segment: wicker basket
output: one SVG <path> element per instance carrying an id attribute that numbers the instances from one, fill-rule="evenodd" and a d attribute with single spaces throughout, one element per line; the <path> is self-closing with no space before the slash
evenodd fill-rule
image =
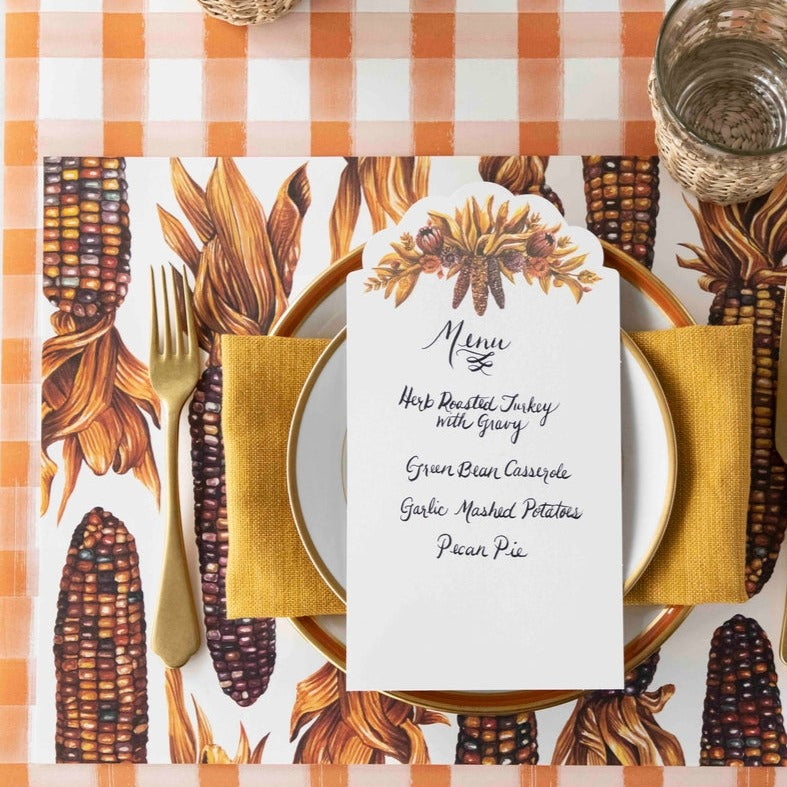
<path id="1" fill-rule="evenodd" d="M 232 24 L 241 26 L 272 22 L 291 10 L 300 0 L 198 0 L 206 12 L 210 15 Z"/>

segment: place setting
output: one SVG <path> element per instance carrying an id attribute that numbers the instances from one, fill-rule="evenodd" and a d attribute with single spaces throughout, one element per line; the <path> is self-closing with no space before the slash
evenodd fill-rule
<path id="1" fill-rule="evenodd" d="M 353 320 L 325 346 L 297 397 L 287 440 L 287 488 L 294 521 L 307 555 L 331 592 L 349 607 L 349 618 L 298 614 L 295 625 L 336 665 L 348 667 L 347 627 L 352 625 L 352 591 L 347 584 L 353 527 L 368 535 L 368 553 L 360 549 L 355 571 L 371 568 L 360 596 L 377 598 L 357 625 L 388 654 L 396 643 L 425 642 L 441 616 L 451 623 L 414 657 L 410 681 L 424 673 L 427 652 L 435 652 L 436 670 L 424 685 L 403 685 L 395 696 L 456 712 L 496 712 L 535 708 L 572 698 L 565 665 L 539 686 L 536 667 L 522 665 L 523 654 L 535 652 L 532 622 L 540 613 L 558 626 L 543 637 L 552 663 L 563 631 L 567 658 L 574 658 L 574 642 L 592 639 L 579 625 L 609 605 L 617 605 L 619 629 L 602 661 L 621 679 L 623 643 L 629 663 L 642 661 L 681 623 L 690 604 L 654 604 L 670 572 L 655 575 L 653 594 L 623 611 L 622 598 L 645 572 L 666 533 L 679 476 L 679 452 L 669 400 L 636 338 L 620 330 L 618 299 L 643 312 L 637 327 L 678 325 L 674 343 L 658 352 L 659 331 L 644 331 L 644 343 L 656 342 L 656 362 L 681 349 L 682 336 L 698 350 L 709 341 L 740 376 L 729 417 L 746 417 L 749 329 L 693 328 L 684 308 L 650 274 L 603 247 L 587 230 L 568 227 L 553 205 L 538 197 L 522 198 L 486 185 L 463 190 L 468 195 L 417 202 L 397 227 L 380 234 L 313 284 L 273 333 L 279 337 L 313 336 L 332 331 L 353 307 L 365 314 L 358 335 L 369 338 L 354 374 L 349 366 Z M 261 435 L 236 407 L 248 411 L 248 390 L 263 367 L 271 367 L 283 342 L 224 337 L 226 439 L 242 463 Z M 498 662 L 501 650 L 516 654 L 515 674 L 533 676 L 534 684 L 511 693 L 511 678 L 494 673 L 495 688 L 465 687 L 456 676 L 443 685 L 449 652 L 464 650 L 474 664 L 478 659 L 471 646 L 485 617 L 491 626 L 482 637 Z M 513 356 L 527 388 L 494 387 L 486 364 L 514 344 L 500 334 L 526 339 Z M 598 308 L 612 323 L 564 326 L 579 311 L 550 315 L 546 307 L 580 310 L 605 279 L 613 293 Z M 471 279 L 460 302 L 462 262 L 427 269 L 438 254 L 473 265 L 499 269 L 485 297 Z M 353 504 L 352 420 L 362 401 L 370 404 L 358 429 L 363 483 L 357 525 L 349 511 Z M 586 532 L 549 545 L 551 529 L 576 527 L 595 500 L 599 527 L 615 520 L 614 534 Z M 542 585 L 543 613 L 529 605 L 527 619 L 513 627 L 508 615 L 484 614 L 518 598 L 538 597 Z M 233 458 L 228 461 L 229 510 L 245 522 L 252 516 L 253 492 L 242 485 L 233 493 Z M 603 468 L 603 476 L 580 483 L 591 502 L 564 503 L 582 453 L 587 467 Z M 599 576 L 616 577 L 606 601 L 592 600 L 584 611 L 576 603 L 577 588 L 598 586 Z M 543 430 L 559 408 L 567 412 L 575 395 L 573 421 L 541 443 L 524 430 Z M 437 607 L 399 632 L 388 628 L 389 617 L 400 618 L 399 602 L 411 610 L 426 605 L 433 597 Z M 527 362 L 528 321 L 549 326 L 542 356 Z M 469 231 L 495 251 L 490 256 L 466 248 Z M 400 325 L 368 325 L 381 309 L 390 309 Z M 465 398 L 448 389 L 455 371 L 465 375 Z M 746 497 L 740 493 L 724 516 L 742 517 Z M 563 394 L 537 399 L 532 392 L 548 388 L 555 379 Z M 582 357 L 589 363 L 584 380 L 571 375 Z M 704 590 L 691 588 L 691 577 L 681 577 L 686 599 Z M 451 629 L 459 638 L 444 652 L 439 644 Z M 544 575 L 527 559 L 541 548 Z M 558 587 L 573 586 L 560 614 Z M 590 332 L 607 330 L 608 360 L 600 352 L 605 340 Z M 591 572 L 576 585 L 570 585 L 582 565 Z M 256 422 L 266 435 L 274 431 L 264 416 Z M 417 270 L 411 290 L 400 273 Z M 392 378 L 385 392 L 374 388 L 387 373 Z M 686 390 L 680 403 L 701 410 Z M 428 288 L 429 303 L 418 304 L 419 288 Z M 413 586 L 413 599 L 402 600 L 403 584 Z M 612 606 L 605 615 L 605 628 L 615 626 Z M 412 335 L 408 351 L 398 349 L 409 329 Z M 467 618 L 476 622 L 460 645 Z M 558 573 L 573 551 L 577 562 Z M 591 398 L 589 384 L 598 381 L 597 400 Z M 255 609 L 252 601 L 235 611 L 246 614 Z M 532 440 L 553 460 L 540 459 Z M 479 606 L 474 608 L 466 592 L 469 585 Z M 387 660 L 365 657 L 364 665 Z M 457 674 L 472 674 L 467 663 Z M 529 248 L 545 256 L 525 256 Z"/>
<path id="2" fill-rule="evenodd" d="M 787 245 L 787 21 L 782 3 L 678 0 L 663 18 L 646 86 L 657 151 L 542 155 L 526 150 L 484 155 L 336 155 L 333 147 L 298 155 L 222 155 L 211 145 L 192 155 L 43 156 L 40 170 L 40 507 L 33 623 L 35 698 L 29 744 L 39 762 L 213 764 L 475 764 L 784 766 L 787 752 L 779 684 L 787 669 L 784 540 L 787 439 L 787 359 L 781 356 Z M 200 3 L 211 14 L 241 25 L 264 17 L 239 18 L 228 1 Z"/>

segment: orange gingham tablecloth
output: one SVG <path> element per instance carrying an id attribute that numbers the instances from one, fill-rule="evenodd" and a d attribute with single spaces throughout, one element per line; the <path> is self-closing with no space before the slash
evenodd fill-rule
<path id="1" fill-rule="evenodd" d="M 306 155 L 514 153 L 653 152 L 652 127 L 644 84 L 666 0 L 311 0 L 274 25 L 250 29 L 235 28 L 203 16 L 194 0 L 5 0 L 4 202 L 2 244 L 2 341 L 0 359 L 0 764 L 0 785 L 63 785 L 63 770 L 57 766 L 28 766 L 29 706 L 35 702 L 31 601 L 37 586 L 34 526 L 39 468 L 39 354 L 35 315 L 39 299 L 39 163 L 42 155 Z M 274 785 L 351 785 L 369 782 L 369 770 L 356 766 L 118 766 L 69 766 L 69 783 L 142 787 L 168 783 L 174 786 L 251 784 L 261 773 Z M 694 769 L 537 767 L 495 769 L 494 785 L 619 785 L 627 787 L 707 783 L 708 772 Z M 392 766 L 374 772 L 374 783 L 392 785 L 486 784 L 491 774 L 454 766 Z M 715 785 L 769 785 L 787 782 L 774 768 L 746 774 L 725 768 L 713 773 Z"/>

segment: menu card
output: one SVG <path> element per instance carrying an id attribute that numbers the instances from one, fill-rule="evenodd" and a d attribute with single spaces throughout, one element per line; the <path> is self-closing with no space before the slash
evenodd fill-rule
<path id="1" fill-rule="evenodd" d="M 355 690 L 477 690 L 621 688 L 623 681 L 619 283 L 617 272 L 603 267 L 603 251 L 597 239 L 585 229 L 570 227 L 552 204 L 537 196 L 515 196 L 495 184 L 475 183 L 444 199 L 430 197 L 415 204 L 396 227 L 376 234 L 365 247 L 363 269 L 347 277 L 348 688 Z"/>

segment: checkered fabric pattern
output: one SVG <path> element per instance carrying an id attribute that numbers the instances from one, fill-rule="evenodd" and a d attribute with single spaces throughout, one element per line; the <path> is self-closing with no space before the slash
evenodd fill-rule
<path id="1" fill-rule="evenodd" d="M 133 155 L 203 154 L 270 155 L 404 154 L 417 150 L 434 154 L 557 153 L 649 151 L 653 146 L 645 83 L 665 0 L 433 0 L 311 0 L 271 26 L 237 28 L 204 16 L 194 0 L 8 0 L 6 73 L 10 88 L 6 106 L 11 164 L 24 164 L 37 145 L 38 151 L 111 152 Z"/>
<path id="2" fill-rule="evenodd" d="M 28 767 L 29 706 L 35 699 L 31 645 L 32 597 L 37 585 L 34 528 L 39 465 L 39 352 L 35 321 L 38 293 L 39 160 L 42 155 L 295 155 L 523 153 L 652 152 L 654 143 L 644 84 L 666 0 L 311 0 L 303 0 L 290 15 L 272 25 L 251 29 L 236 28 L 204 16 L 195 0 L 6 0 L 5 118 L 0 445 L 0 762 L 21 764 L 0 766 L 0 783 L 8 786 L 63 784 L 62 771 L 52 766 Z M 68 766 L 75 782 L 100 785 L 250 785 L 252 769 L 238 768 Z M 359 768 L 270 768 L 271 784 L 340 786 L 364 781 Z M 442 766 L 431 769 L 386 768 L 385 785 L 477 783 L 469 771 Z M 509 769 L 494 784 L 565 785 L 588 783 L 585 769 Z M 593 783 L 647 786 L 676 783 L 668 770 L 607 771 L 593 774 Z M 749 775 L 746 784 L 776 784 L 773 772 Z M 719 784 L 736 785 L 736 775 L 724 768 Z"/>

